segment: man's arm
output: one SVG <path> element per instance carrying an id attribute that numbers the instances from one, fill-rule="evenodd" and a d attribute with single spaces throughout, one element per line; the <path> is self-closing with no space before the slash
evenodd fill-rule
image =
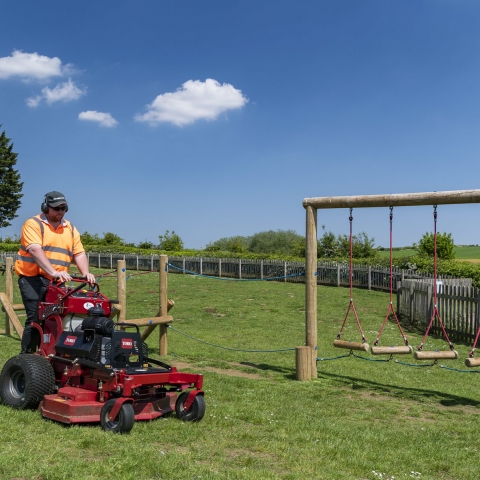
<path id="1" fill-rule="evenodd" d="M 95 277 L 93 274 L 89 273 L 89 270 L 88 259 L 85 253 L 81 253 L 79 254 L 74 256 L 75 262 L 81 274 L 84 275 L 89 283 L 94 283 L 95 281 Z"/>
<path id="2" fill-rule="evenodd" d="M 65 271 L 57 271 L 50 262 L 46 256 L 42 248 L 39 244 L 32 244 L 27 247 L 28 252 L 33 258 L 36 264 L 46 273 L 53 278 L 58 279 L 61 283 L 71 280 L 71 276 Z"/>

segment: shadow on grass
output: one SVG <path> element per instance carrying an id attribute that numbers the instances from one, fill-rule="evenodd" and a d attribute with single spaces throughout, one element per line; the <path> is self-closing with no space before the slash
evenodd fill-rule
<path id="1" fill-rule="evenodd" d="M 369 390 L 380 394 L 392 396 L 398 398 L 403 398 L 415 401 L 425 401 L 425 399 L 432 400 L 441 405 L 446 407 L 459 406 L 480 406 L 480 394 L 477 400 L 469 398 L 438 391 L 385 384 L 366 379 L 324 372 L 318 372 L 318 379 L 332 379 L 339 383 L 343 384 L 354 390 Z"/>

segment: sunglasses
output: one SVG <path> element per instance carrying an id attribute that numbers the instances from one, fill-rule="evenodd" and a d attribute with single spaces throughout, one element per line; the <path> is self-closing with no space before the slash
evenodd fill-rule
<path id="1" fill-rule="evenodd" d="M 62 211 L 66 211 L 67 207 L 65 206 L 60 206 L 56 207 L 48 207 L 51 209 L 57 212 Z"/>

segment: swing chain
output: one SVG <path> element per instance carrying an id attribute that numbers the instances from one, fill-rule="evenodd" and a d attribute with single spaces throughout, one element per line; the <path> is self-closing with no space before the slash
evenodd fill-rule
<path id="1" fill-rule="evenodd" d="M 348 209 L 350 210 L 350 212 L 349 221 L 352 222 L 353 220 L 352 211 L 353 213 L 353 208 Z"/>
<path id="2" fill-rule="evenodd" d="M 392 222 L 393 218 L 393 206 L 391 206 L 389 207 L 390 211 L 390 222 Z"/>

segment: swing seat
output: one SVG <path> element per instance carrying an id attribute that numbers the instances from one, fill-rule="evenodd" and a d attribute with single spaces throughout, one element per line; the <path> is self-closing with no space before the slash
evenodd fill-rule
<path id="1" fill-rule="evenodd" d="M 371 353 L 374 355 L 379 355 L 402 354 L 410 354 L 413 352 L 413 348 L 411 346 L 407 346 L 390 346 L 389 347 L 383 346 L 371 346 Z"/>
<path id="2" fill-rule="evenodd" d="M 334 347 L 338 348 L 342 348 L 352 350 L 366 351 L 366 353 L 369 349 L 369 345 L 367 343 L 355 342 L 351 341 L 335 340 L 333 343 Z"/>
<path id="3" fill-rule="evenodd" d="M 448 359 L 458 359 L 458 352 L 455 350 L 451 350 L 449 351 L 416 351 L 414 354 L 414 358 L 417 360 L 427 360 Z"/>
<path id="4" fill-rule="evenodd" d="M 468 367 L 476 367 L 480 366 L 480 358 L 467 358 L 465 361 L 465 365 Z"/>

